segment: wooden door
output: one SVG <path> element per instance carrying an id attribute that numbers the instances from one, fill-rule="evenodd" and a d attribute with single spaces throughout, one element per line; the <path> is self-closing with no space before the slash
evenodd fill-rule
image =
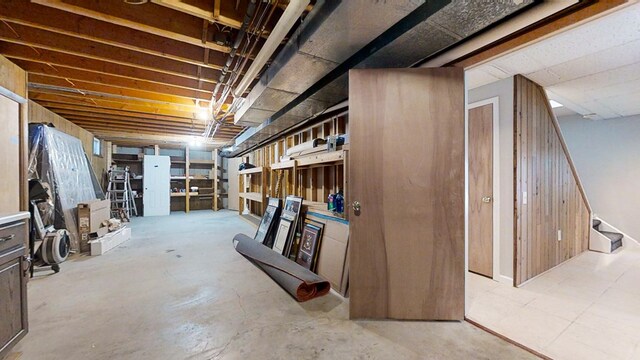
<path id="1" fill-rule="evenodd" d="M 465 167 L 464 156 L 464 114 L 465 110 L 463 70 L 459 68 L 418 68 L 414 69 L 379 69 L 351 70 L 349 76 L 350 135 L 349 188 L 352 205 L 350 212 L 350 318 L 382 318 L 428 320 L 462 320 L 464 316 L 464 271 L 465 267 L 464 220 Z"/>
<path id="2" fill-rule="evenodd" d="M 493 104 L 488 104 L 470 109 L 468 118 L 469 128 L 468 153 L 469 163 L 469 228 L 468 249 L 469 271 L 492 278 L 493 274 Z"/>
<path id="3" fill-rule="evenodd" d="M 170 156 L 158 156 L 146 155 L 144 158 L 144 173 L 143 177 L 144 187 L 143 197 L 144 207 L 144 216 L 161 216 L 170 214 L 170 160 Z"/>

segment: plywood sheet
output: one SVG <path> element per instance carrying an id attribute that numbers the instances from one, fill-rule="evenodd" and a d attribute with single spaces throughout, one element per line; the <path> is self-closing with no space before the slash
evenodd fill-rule
<path id="1" fill-rule="evenodd" d="M 349 75 L 350 137 L 349 185 L 350 199 L 361 204 L 360 212 L 350 211 L 350 318 L 372 318 L 460 320 L 464 317 L 464 168 L 464 84 L 462 68 L 421 69 L 383 69 L 351 70 Z"/>

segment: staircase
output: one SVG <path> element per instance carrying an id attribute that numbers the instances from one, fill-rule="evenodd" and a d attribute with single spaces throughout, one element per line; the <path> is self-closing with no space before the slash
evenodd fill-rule
<path id="1" fill-rule="evenodd" d="M 599 245 L 595 249 L 591 246 L 589 247 L 593 250 L 609 253 L 615 252 L 614 251 L 619 248 L 622 247 L 623 243 L 622 238 L 623 240 L 624 235 L 620 233 L 611 231 L 601 230 L 602 223 L 603 222 L 595 218 L 592 225 L 593 229 L 598 233 L 593 235 L 601 234 L 606 239 L 609 241 L 601 241 L 604 239 L 600 238 Z M 595 239 L 594 240 L 592 236 L 592 244 L 593 245 Z"/>

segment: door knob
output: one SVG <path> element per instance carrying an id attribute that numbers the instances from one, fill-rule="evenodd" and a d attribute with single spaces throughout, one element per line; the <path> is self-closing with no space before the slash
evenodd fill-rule
<path id="1" fill-rule="evenodd" d="M 360 205 L 359 201 L 354 201 L 352 204 L 353 210 L 357 212 L 359 212 L 361 208 L 361 203 Z"/>
<path id="2" fill-rule="evenodd" d="M 490 203 L 492 200 L 492 198 L 488 196 L 486 196 L 482 198 L 482 202 L 485 203 Z"/>

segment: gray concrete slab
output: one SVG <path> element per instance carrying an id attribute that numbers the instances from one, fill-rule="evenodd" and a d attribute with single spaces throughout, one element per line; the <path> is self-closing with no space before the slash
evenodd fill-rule
<path id="1" fill-rule="evenodd" d="M 62 265 L 61 273 L 49 276 L 42 273 L 29 283 L 29 305 L 30 333 L 18 344 L 10 358 L 33 359 L 375 359 L 530 359 L 532 355 L 467 323 L 451 322 L 348 321 L 348 303 L 338 296 L 332 295 L 301 304 L 293 300 L 261 271 L 235 252 L 230 241 L 238 231 L 253 235 L 255 230 L 231 211 L 200 211 L 163 217 L 135 218 L 132 224 L 133 239 L 101 257 L 80 256 Z"/>

